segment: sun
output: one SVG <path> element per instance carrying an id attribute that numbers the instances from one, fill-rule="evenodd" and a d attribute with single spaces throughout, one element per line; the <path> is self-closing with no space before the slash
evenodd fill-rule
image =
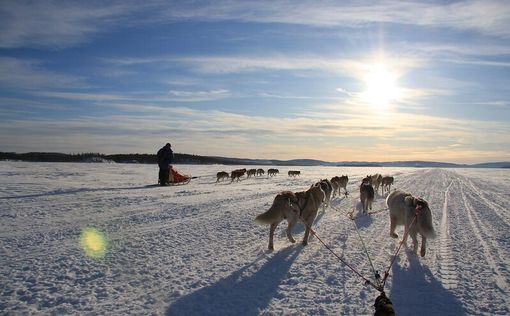
<path id="1" fill-rule="evenodd" d="M 392 72 L 386 64 L 382 62 L 378 62 L 370 65 L 367 67 L 367 71 L 364 77 L 366 88 L 362 94 L 362 99 L 370 105 L 379 108 L 386 108 L 399 97 L 399 89 L 397 85 L 397 76 L 395 72 Z"/>

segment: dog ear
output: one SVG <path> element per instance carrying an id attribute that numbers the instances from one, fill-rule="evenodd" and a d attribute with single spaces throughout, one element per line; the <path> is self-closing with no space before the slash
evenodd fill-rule
<path id="1" fill-rule="evenodd" d="M 420 198 L 416 199 L 416 201 L 415 206 L 419 205 L 421 207 L 419 208 L 428 207 L 428 203 L 423 199 L 421 198 Z"/>
<path id="2" fill-rule="evenodd" d="M 416 202 L 415 204 L 415 198 L 409 195 L 405 197 L 405 202 L 406 206 L 415 206 Z"/>

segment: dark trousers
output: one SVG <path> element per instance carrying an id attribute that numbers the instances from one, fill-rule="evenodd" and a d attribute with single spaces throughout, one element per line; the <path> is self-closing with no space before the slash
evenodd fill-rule
<path id="1" fill-rule="evenodd" d="M 165 186 L 168 182 L 169 169 L 164 169 L 160 168 L 159 171 L 159 183 L 161 186 Z"/>

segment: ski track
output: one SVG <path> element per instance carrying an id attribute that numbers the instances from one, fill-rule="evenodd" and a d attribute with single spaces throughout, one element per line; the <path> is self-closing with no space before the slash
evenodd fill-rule
<path id="1" fill-rule="evenodd" d="M 298 224 L 294 231 L 295 244 L 291 244 L 285 236 L 286 222 L 282 222 L 275 233 L 275 252 L 266 251 L 269 227 L 254 224 L 253 218 L 269 208 L 275 195 L 282 190 L 303 191 L 319 179 L 348 173 L 348 196 L 336 196 L 325 212 L 320 211 L 313 228 L 334 251 L 366 277 L 374 281 L 372 270 L 353 223 L 357 226 L 375 268 L 383 276 L 401 240 L 404 228 L 398 227 L 399 240 L 391 238 L 384 196 L 377 193 L 372 216 L 360 215 L 353 221 L 348 218 L 348 212 L 360 213 L 358 184 L 365 175 L 378 172 L 395 176 L 394 187 L 427 199 L 431 207 L 437 238 L 428 242 L 426 255 L 423 259 L 403 247 L 390 271 L 385 290 L 393 301 L 397 314 L 409 315 L 509 314 L 510 280 L 510 246 L 507 236 L 510 214 L 504 206 L 510 201 L 508 178 L 495 172 L 491 178 L 475 170 L 391 168 L 336 168 L 302 167 L 302 177 L 288 178 L 283 172 L 275 178 L 252 178 L 237 182 L 215 182 L 215 172 L 232 168 L 224 166 L 183 166 L 199 177 L 186 186 L 163 188 L 146 186 L 155 180 L 154 166 L 128 165 L 42 164 L 34 171 L 31 164 L 10 162 L 0 164 L 1 187 L 0 197 L 0 310 L 8 314 L 60 314 L 89 313 L 193 315 L 213 314 L 230 315 L 277 315 L 281 314 L 332 315 L 372 314 L 377 292 L 336 258 L 312 235 L 306 248 L 300 245 L 305 228 Z M 86 257 L 76 242 L 83 227 L 97 227 L 108 236 L 109 250 L 104 259 L 97 260 Z"/>

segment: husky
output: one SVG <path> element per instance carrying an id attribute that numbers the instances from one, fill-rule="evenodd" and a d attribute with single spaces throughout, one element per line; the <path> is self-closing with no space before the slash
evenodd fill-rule
<path id="1" fill-rule="evenodd" d="M 348 195 L 347 189 L 346 189 L 348 181 L 349 181 L 348 176 L 344 175 L 343 175 L 340 177 L 336 176 L 332 178 L 331 178 L 330 182 L 332 183 L 333 187 L 333 192 L 332 197 L 334 197 L 336 192 L 338 192 L 339 197 L 341 193 L 341 188 L 344 188 L 344 194 L 347 195 Z"/>
<path id="2" fill-rule="evenodd" d="M 386 176 L 382 178 L 381 187 L 381 191 L 383 195 L 386 190 L 388 193 L 389 194 L 391 187 L 394 181 L 394 177 L 390 176 Z"/>
<path id="3" fill-rule="evenodd" d="M 248 170 L 247 171 L 247 176 L 248 178 L 252 176 L 256 176 L 256 169 L 250 169 Z"/>
<path id="4" fill-rule="evenodd" d="M 294 176 L 292 177 L 299 176 L 300 176 L 300 171 L 296 170 L 289 170 L 288 172 L 288 176 Z"/>
<path id="5" fill-rule="evenodd" d="M 363 179 L 361 184 L 360 187 L 360 199 L 362 206 L 363 210 L 363 213 L 367 213 L 368 209 L 372 210 L 372 204 L 375 196 L 374 189 L 372 186 L 370 177 L 367 176 L 367 177 Z"/>
<path id="6" fill-rule="evenodd" d="M 218 182 L 223 179 L 227 179 L 229 178 L 229 174 L 228 173 L 224 171 L 221 171 L 217 173 L 217 181 L 215 182 Z"/>
<path id="7" fill-rule="evenodd" d="M 231 182 L 233 182 L 236 178 L 238 182 L 239 180 L 240 182 L 240 177 L 244 176 L 244 175 L 246 172 L 246 168 L 242 168 L 244 169 L 237 169 L 232 171 L 231 174 Z"/>
<path id="8" fill-rule="evenodd" d="M 413 241 L 413 251 L 417 253 L 418 244 L 417 237 L 417 233 L 420 233 L 422 240 L 420 252 L 420 256 L 424 257 L 426 252 L 426 244 L 427 238 L 434 238 L 435 234 L 432 222 L 432 216 L 427 202 L 420 198 L 415 198 L 410 194 L 400 190 L 395 190 L 388 195 L 386 201 L 390 214 L 390 236 L 394 238 L 398 238 L 398 236 L 395 232 L 396 225 L 405 225 L 405 238 L 403 241 L 405 245 L 407 241 L 406 231 L 410 235 Z"/>
<path id="9" fill-rule="evenodd" d="M 269 178 L 269 176 L 273 177 L 271 176 L 276 176 L 279 172 L 279 170 L 277 169 L 268 169 L 267 174 Z"/>
<path id="10" fill-rule="evenodd" d="M 316 186 L 320 187 L 324 194 L 324 200 L 322 205 L 323 207 L 323 211 L 325 211 L 327 207 L 329 207 L 333 190 L 333 186 L 330 180 L 326 179 L 321 179 L 320 181 L 312 185 L 313 186 L 311 187 Z"/>
<path id="11" fill-rule="evenodd" d="M 272 205 L 268 211 L 257 216 L 255 220 L 261 224 L 270 224 L 269 240 L 268 249 L 274 250 L 273 238 L 275 230 L 280 222 L 286 219 L 288 223 L 287 232 L 287 237 L 291 243 L 295 243 L 292 233 L 293 226 L 300 220 L 305 224 L 305 233 L 302 242 L 303 246 L 307 245 L 311 227 L 317 215 L 319 207 L 324 199 L 324 194 L 320 188 L 315 186 L 305 191 L 294 193 L 290 191 L 285 191 L 279 194 L 275 197 Z"/>
<path id="12" fill-rule="evenodd" d="M 256 170 L 256 176 L 260 176 L 264 175 L 265 171 L 262 169 L 260 168 Z"/>
<path id="13" fill-rule="evenodd" d="M 380 184 L 381 186 L 382 178 L 383 178 L 381 174 L 370 175 L 371 179 L 371 183 L 373 186 L 376 193 L 378 191 Z"/>

